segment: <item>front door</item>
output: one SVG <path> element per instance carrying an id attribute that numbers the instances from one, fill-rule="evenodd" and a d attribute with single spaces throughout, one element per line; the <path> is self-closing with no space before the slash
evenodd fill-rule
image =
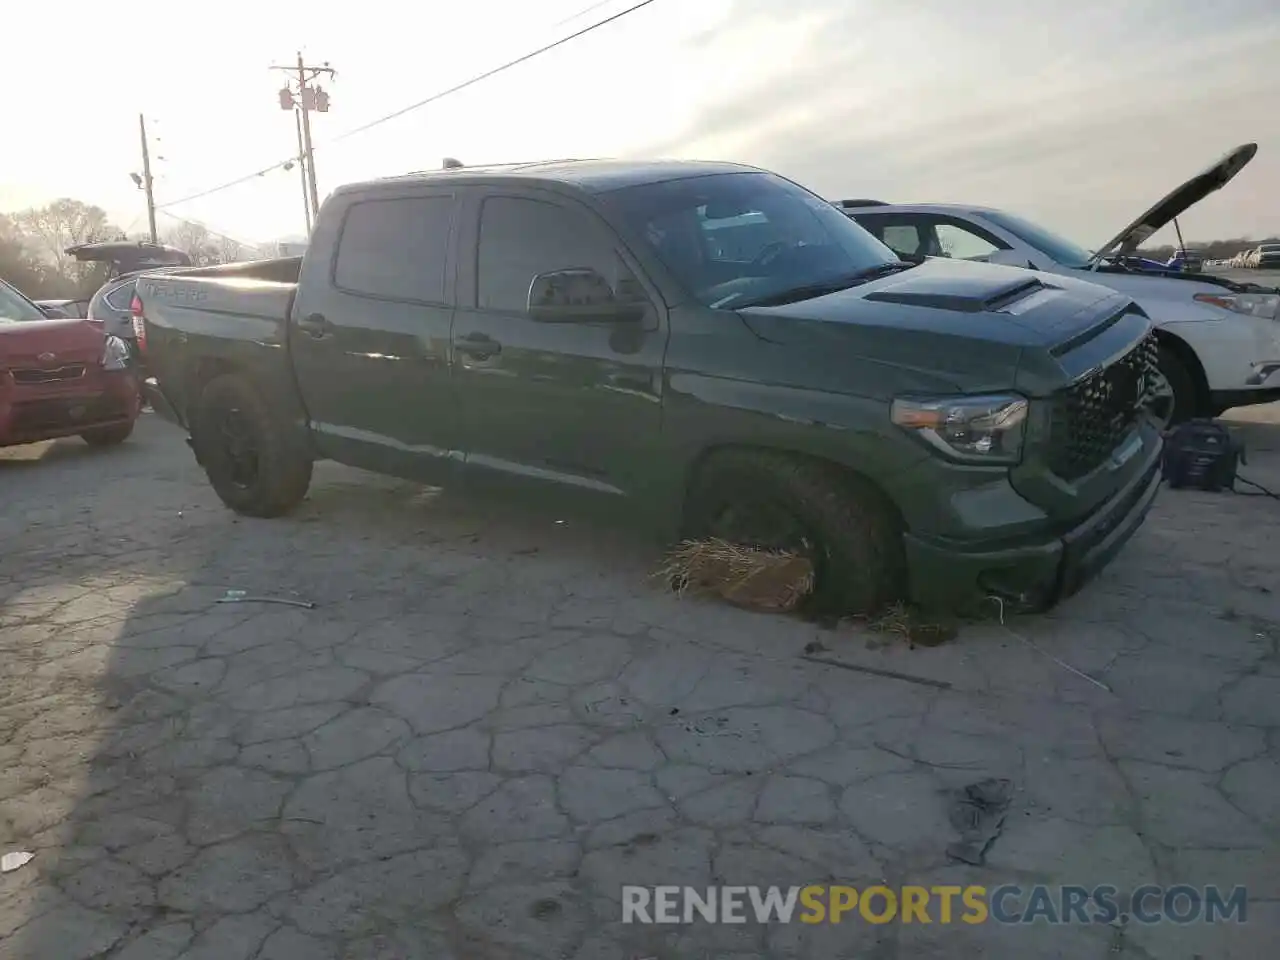
<path id="1" fill-rule="evenodd" d="M 315 236 L 313 248 L 337 244 L 333 261 L 308 259 L 290 321 L 290 346 L 299 385 L 321 455 L 386 473 L 428 480 L 444 479 L 461 460 L 456 451 L 458 425 L 449 380 L 449 336 L 453 312 L 450 252 L 457 208 L 456 196 L 445 192 L 356 199 L 328 221 L 336 236 Z"/>
<path id="2" fill-rule="evenodd" d="M 463 257 L 453 335 L 454 377 L 469 475 L 520 476 L 605 495 L 633 494 L 655 464 L 661 417 L 661 373 L 667 335 L 665 310 L 655 292 L 643 286 L 610 230 L 588 208 L 554 193 L 490 194 L 476 197 L 467 216 L 468 230 L 462 241 L 477 256 Z M 531 282 L 539 273 L 590 267 L 606 278 L 616 295 L 643 298 L 649 305 L 643 320 L 623 322 L 544 322 L 532 319 L 526 309 Z"/>

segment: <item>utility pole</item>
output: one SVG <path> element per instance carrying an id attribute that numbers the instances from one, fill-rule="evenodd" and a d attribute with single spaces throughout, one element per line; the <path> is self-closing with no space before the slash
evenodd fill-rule
<path id="1" fill-rule="evenodd" d="M 310 235 L 312 227 L 312 209 L 309 190 L 309 181 L 305 159 L 306 155 L 304 144 L 302 121 L 302 111 L 296 107 L 294 111 L 298 150 L 298 159 L 303 195 L 307 234 Z"/>
<path id="2" fill-rule="evenodd" d="M 284 71 L 292 75 L 298 85 L 296 93 L 288 83 L 278 93 L 281 109 L 295 111 L 297 119 L 300 156 L 304 181 L 307 211 L 308 233 L 313 216 L 318 214 L 319 202 L 310 119 L 310 112 L 329 112 L 329 96 L 314 80 L 323 73 L 332 79 L 336 74 L 326 61 L 322 66 L 307 65 L 299 51 L 296 64 L 291 66 L 273 65 L 271 69 Z"/>
<path id="3" fill-rule="evenodd" d="M 306 164 L 310 174 L 310 201 L 311 209 L 318 212 L 319 204 L 317 182 L 309 116 L 310 106 L 314 104 L 314 94 L 307 85 L 307 69 L 300 51 L 297 56 L 297 70 L 304 151 L 306 158 Z M 312 93 L 310 105 L 308 92 Z"/>
<path id="4" fill-rule="evenodd" d="M 149 148 L 144 115 L 140 113 L 139 118 L 143 171 L 141 181 L 141 185 L 145 193 L 147 209 L 150 240 L 152 244 L 158 243 L 156 223 L 156 212 L 153 189 L 153 179 L 151 173 Z"/>

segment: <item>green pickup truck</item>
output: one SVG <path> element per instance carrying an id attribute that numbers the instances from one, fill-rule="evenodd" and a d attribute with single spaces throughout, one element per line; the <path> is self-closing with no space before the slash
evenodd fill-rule
<path id="1" fill-rule="evenodd" d="M 142 276 L 134 308 L 154 408 L 189 432 L 191 447 L 220 498 L 237 513 L 265 518 L 286 513 L 306 495 L 314 461 L 325 459 L 438 485 L 483 481 L 563 491 L 614 506 L 666 539 L 708 537 L 807 553 L 815 565 L 815 609 L 866 613 L 900 597 L 933 608 L 992 594 L 1024 608 L 1045 608 L 1072 592 L 1113 557 L 1142 522 L 1157 492 L 1162 441 L 1148 407 L 1160 389 L 1149 320 L 1130 299 L 1090 283 L 1006 267 L 941 260 L 907 263 L 818 195 L 765 170 L 720 163 L 574 161 L 435 171 L 345 186 L 325 202 L 304 257 Z"/>

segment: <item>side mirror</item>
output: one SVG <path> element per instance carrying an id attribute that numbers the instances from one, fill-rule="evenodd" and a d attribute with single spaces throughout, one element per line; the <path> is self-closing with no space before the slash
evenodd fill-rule
<path id="1" fill-rule="evenodd" d="M 37 305 L 41 312 L 49 319 L 68 319 L 71 317 L 62 308 L 51 306 Z"/>
<path id="2" fill-rule="evenodd" d="M 645 302 L 638 298 L 619 299 L 603 275 L 591 268 L 574 268 L 536 275 L 531 282 L 528 295 L 527 311 L 531 318 L 544 322 L 634 322 L 642 319 L 647 311 Z"/>
<path id="3" fill-rule="evenodd" d="M 1035 269 L 1034 265 L 1024 256 L 1012 250 L 995 250 L 988 256 L 986 262 L 992 264 L 1009 266 L 1027 269 Z"/>

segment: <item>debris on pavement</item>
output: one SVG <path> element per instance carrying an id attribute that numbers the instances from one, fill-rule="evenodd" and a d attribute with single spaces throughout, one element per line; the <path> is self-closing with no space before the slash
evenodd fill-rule
<path id="1" fill-rule="evenodd" d="M 16 851 L 7 853 L 0 857 L 0 873 L 8 873 L 17 870 L 34 859 L 35 854 L 24 851 Z"/>
<path id="2" fill-rule="evenodd" d="M 683 542 L 667 555 L 664 565 L 654 574 L 655 578 L 665 580 L 678 595 L 690 591 L 700 594 L 716 596 L 737 606 L 764 612 L 778 613 L 793 611 L 814 588 L 813 564 L 806 558 L 794 553 L 761 549 L 713 539 Z"/>
<path id="3" fill-rule="evenodd" d="M 993 596 L 989 598 L 999 604 L 999 624 L 1010 635 L 1060 667 L 1109 693 L 1115 693 L 1108 685 L 1051 654 L 1029 639 L 1014 631 L 1005 624 L 1004 613 L 1004 603 L 1000 598 Z"/>
<path id="4" fill-rule="evenodd" d="M 828 657 L 815 655 L 808 652 L 810 645 L 805 647 L 805 652 L 801 654 L 801 658 L 810 662 L 836 667 L 843 669 L 875 675 L 942 689 L 952 689 L 950 682 L 879 668 L 856 664 Z"/>
<path id="5" fill-rule="evenodd" d="M 280 597 L 258 596 L 251 596 L 242 590 L 228 590 L 224 596 L 216 600 L 217 603 L 272 603 L 299 607 L 313 610 L 316 606 L 315 602 Z"/>
<path id="6" fill-rule="evenodd" d="M 953 792 L 949 812 L 950 823 L 960 832 L 960 839 L 947 847 L 946 853 L 950 858 L 975 866 L 984 865 L 987 850 L 1000 834 L 1012 796 L 1012 782 L 1006 779 L 986 778 Z"/>
<path id="7" fill-rule="evenodd" d="M 898 636 L 906 640 L 909 648 L 913 649 L 917 646 L 934 647 L 958 638 L 959 630 L 953 618 L 934 615 L 927 617 L 900 602 L 891 605 L 872 618 L 866 618 L 866 625 L 872 632 Z"/>

